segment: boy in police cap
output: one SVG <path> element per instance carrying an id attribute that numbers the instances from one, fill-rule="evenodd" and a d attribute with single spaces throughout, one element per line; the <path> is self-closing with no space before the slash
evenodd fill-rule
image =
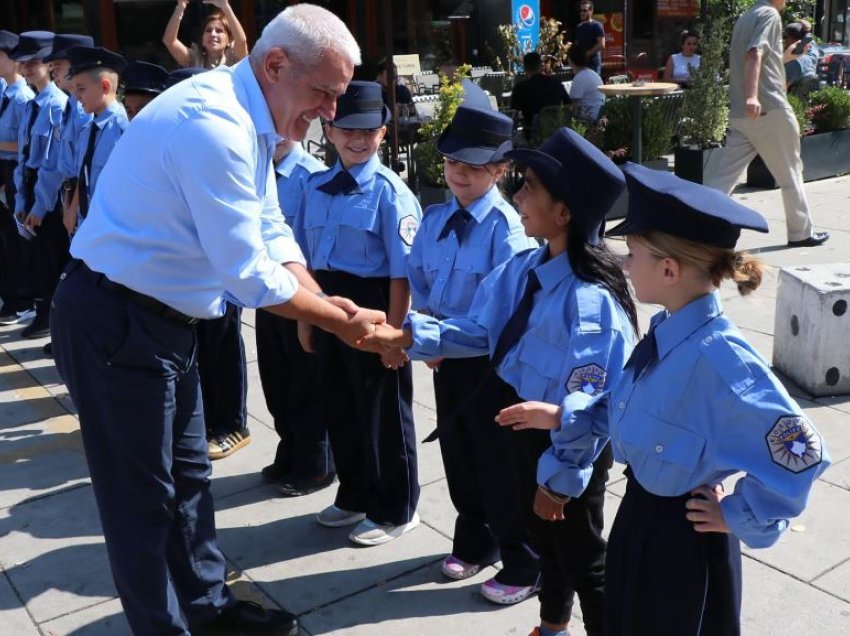
<path id="1" fill-rule="evenodd" d="M 11 57 L 20 63 L 23 77 L 38 93 L 28 104 L 24 123 L 19 130 L 18 145 L 18 164 L 15 171 L 15 183 L 16 189 L 15 214 L 24 232 L 31 234 L 35 275 L 36 317 L 20 334 L 25 338 L 40 338 L 49 335 L 50 302 L 60 274 L 68 259 L 68 236 L 62 224 L 61 208 L 57 201 L 61 178 L 58 172 L 47 169 L 59 150 L 58 142 L 62 117 L 68 98 L 50 78 L 52 66 L 45 62 L 53 47 L 54 34 L 46 31 L 33 31 L 20 34 L 19 42 Z"/>
<path id="2" fill-rule="evenodd" d="M 773 373 L 768 364 L 724 314 L 718 288 L 725 279 L 736 285 L 741 296 L 754 291 L 762 280 L 762 265 L 755 257 L 734 250 L 742 229 L 768 232 L 764 217 L 718 192 L 636 164 L 624 167 L 629 193 L 629 215 L 607 235 L 625 236 L 629 251 L 625 264 L 638 300 L 664 307 L 651 319 L 649 332 L 636 346 L 622 374 L 609 390 L 580 409 L 528 403 L 503 411 L 505 422 L 550 430 L 553 446 L 547 457 L 550 468 L 558 464 L 563 493 L 575 498 L 586 488 L 586 470 L 610 439 L 616 461 L 626 464 L 626 491 L 611 530 L 605 566 L 605 633 L 609 635 L 741 634 L 741 540 L 752 549 L 773 546 L 805 507 L 811 487 L 830 462 L 822 437 Z M 742 472 L 731 493 L 725 491 L 721 482 Z M 566 504 L 565 515 L 570 515 L 572 500 Z"/>
<path id="3" fill-rule="evenodd" d="M 149 103 L 158 95 L 165 90 L 169 74 L 167 70 L 158 65 L 142 61 L 135 61 L 128 64 L 122 75 L 122 80 L 124 85 L 123 94 L 123 103 L 127 116 L 130 121 Z"/>
<path id="4" fill-rule="evenodd" d="M 124 108 L 117 99 L 119 75 L 127 65 L 122 56 L 100 47 L 72 47 L 68 53 L 71 64 L 70 72 L 78 100 L 85 112 L 93 117 L 80 131 L 73 145 L 76 151 L 74 166 L 77 176 L 77 184 L 73 202 L 65 211 L 65 226 L 70 235 L 74 233 L 78 224 L 86 218 L 97 179 L 111 152 L 129 122 Z"/>
<path id="5" fill-rule="evenodd" d="M 20 127 L 25 123 L 25 115 L 28 102 L 33 99 L 34 94 L 20 74 L 18 63 L 9 56 L 18 44 L 18 35 L 7 31 L 0 31 L 0 77 L 3 83 L 2 100 L 0 104 L 0 184 L 4 186 L 6 207 L 0 206 L 0 297 L 3 301 L 0 310 L 0 324 L 6 325 L 17 324 L 33 317 L 33 293 L 28 280 L 29 252 L 22 243 L 13 217 L 16 193 L 14 181 L 14 172 L 18 158 L 18 135 Z"/>
<path id="6" fill-rule="evenodd" d="M 353 80 L 337 102 L 335 119 L 326 125 L 326 134 L 340 156 L 334 168 L 310 177 L 301 223 L 307 249 L 307 259 L 318 282 L 327 293 L 346 296 L 361 306 L 383 309 L 392 325 L 400 326 L 410 302 L 406 261 L 421 218 L 420 204 L 399 177 L 381 163 L 377 154 L 391 116 L 382 99 L 380 84 Z M 316 332 L 321 397 L 340 484 L 335 503 L 318 514 L 317 522 L 328 527 L 339 527 L 361 522 L 348 537 L 361 545 L 379 545 L 400 536 L 419 525 L 417 507 L 419 492 L 415 435 L 412 412 L 412 373 L 409 365 L 396 368 L 404 361 L 396 357 L 379 358 L 350 348 L 337 338 Z M 309 348 L 308 335 L 301 340 Z"/>

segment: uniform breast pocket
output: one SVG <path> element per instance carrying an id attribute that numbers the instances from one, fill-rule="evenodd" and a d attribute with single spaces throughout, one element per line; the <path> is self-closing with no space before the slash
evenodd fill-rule
<path id="1" fill-rule="evenodd" d="M 550 400 L 558 400 L 561 395 L 560 387 L 568 352 L 555 345 L 530 332 L 525 334 L 519 344 L 518 358 L 521 364 L 520 379 L 520 386 L 517 391 L 520 395 L 539 396 L 535 399 Z"/>
<path id="2" fill-rule="evenodd" d="M 29 155 L 30 159 L 27 165 L 34 166 L 40 166 L 46 158 L 51 141 L 51 130 L 48 128 L 43 130 L 34 128 L 31 135 Z"/>
<path id="3" fill-rule="evenodd" d="M 463 312 L 467 311 L 483 278 L 487 275 L 492 268 L 487 254 L 480 253 L 474 254 L 459 254 L 456 258 L 450 274 L 450 280 L 444 295 L 445 303 L 456 311 Z"/>
<path id="4" fill-rule="evenodd" d="M 640 412 L 637 417 L 624 419 L 620 426 L 620 440 L 626 453 L 628 463 L 632 465 L 636 475 L 645 487 L 651 488 L 653 492 L 665 496 L 676 496 L 687 492 L 706 445 L 706 439 L 696 432 L 674 424 L 644 412 Z"/>
<path id="5" fill-rule="evenodd" d="M 382 262 L 385 250 L 378 249 L 380 241 L 380 218 L 377 209 L 369 209 L 352 204 L 343 209 L 339 218 L 338 236 L 336 244 L 336 250 L 344 251 L 347 257 L 358 263 Z"/>

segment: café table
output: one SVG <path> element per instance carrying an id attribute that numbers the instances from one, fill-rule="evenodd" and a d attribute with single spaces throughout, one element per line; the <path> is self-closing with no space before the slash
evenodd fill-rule
<path id="1" fill-rule="evenodd" d="M 641 98 L 648 96 L 655 96 L 673 92 L 680 88 L 677 83 L 657 82 L 633 82 L 625 84 L 607 84 L 598 87 L 600 91 L 607 96 L 627 96 L 632 115 L 633 124 L 631 156 L 633 161 L 637 163 L 642 163 L 642 121 Z"/>

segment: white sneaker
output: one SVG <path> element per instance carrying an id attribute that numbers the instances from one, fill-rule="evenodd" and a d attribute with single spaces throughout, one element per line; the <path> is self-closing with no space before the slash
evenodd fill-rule
<path id="1" fill-rule="evenodd" d="M 349 511 L 340 508 L 334 505 L 331 505 L 326 508 L 316 515 L 316 521 L 321 525 L 332 528 L 341 527 L 360 522 L 366 518 L 366 513 Z"/>
<path id="2" fill-rule="evenodd" d="M 36 313 L 35 309 L 29 309 L 11 314 L 5 315 L 0 320 L 0 324 L 5 325 L 10 325 L 21 324 L 30 321 L 35 317 Z"/>
<path id="3" fill-rule="evenodd" d="M 349 539 L 353 542 L 362 545 L 369 546 L 380 545 L 388 542 L 412 530 L 418 526 L 420 522 L 420 517 L 415 511 L 413 516 L 407 524 L 397 525 L 381 525 L 374 522 L 367 518 L 362 521 L 349 535 Z"/>

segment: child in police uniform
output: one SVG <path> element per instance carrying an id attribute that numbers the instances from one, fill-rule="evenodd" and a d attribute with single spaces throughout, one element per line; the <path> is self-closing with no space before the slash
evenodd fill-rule
<path id="1" fill-rule="evenodd" d="M 494 596 L 496 602 L 519 602 L 532 592 L 539 576 L 538 558 L 531 545 L 519 502 L 517 474 L 511 459 L 510 432 L 500 430 L 493 420 L 498 410 L 498 381 L 485 350 L 475 357 L 431 360 L 437 411 L 437 430 L 450 495 L 457 512 L 452 550 L 442 563 L 442 573 L 449 578 L 462 581 L 500 558 L 504 568 L 481 588 L 485 596 L 506 585 L 521 590 L 507 598 L 502 593 Z M 408 268 L 414 310 L 438 319 L 467 317 L 474 295 L 485 276 L 517 253 L 538 246 L 534 240 L 526 236 L 517 213 L 500 192 L 498 183 L 508 168 L 505 153 L 511 149 L 512 119 L 492 110 L 483 92 L 484 103 L 477 107 L 469 94 L 436 144 L 443 157 L 446 182 L 454 196 L 451 201 L 428 208 L 412 246 Z"/>
<path id="2" fill-rule="evenodd" d="M 626 185 L 621 172 L 604 154 L 575 132 L 565 128 L 556 132 L 538 150 L 516 149 L 506 155 L 527 164 L 524 184 L 514 197 L 527 235 L 547 240 L 544 246 L 520 253 L 490 273 L 480 285 L 466 318 L 441 320 L 420 314 L 410 314 L 403 331 L 378 325 L 375 336 L 362 341 L 407 347 L 411 358 L 463 357 L 487 352 L 502 382 L 500 401 L 502 407 L 526 400 L 563 401 L 580 407 L 618 378 L 633 343 L 637 325 L 636 311 L 617 259 L 599 238 L 605 215 Z M 563 490 L 558 481 L 548 479 L 548 467 L 538 461 L 551 444 L 547 431 L 519 431 L 512 438 L 519 475 L 521 503 L 536 552 L 540 554 L 540 627 L 533 633 L 548 636 L 565 634 L 572 610 L 574 592 L 578 594 L 588 635 L 602 635 L 605 543 L 602 537 L 605 484 L 612 459 L 609 449 L 587 470 L 591 485 L 573 504 L 570 514 L 563 515 Z M 529 591 L 497 584 L 484 594 L 493 601 L 507 602 Z"/>
<path id="3" fill-rule="evenodd" d="M 58 199 L 62 176 L 55 170 L 44 169 L 56 161 L 62 116 L 68 98 L 50 78 L 51 65 L 44 61 L 53 49 L 54 33 L 45 31 L 33 31 L 20 34 L 17 47 L 10 56 L 19 62 L 23 77 L 37 92 L 35 98 L 28 102 L 23 124 L 19 127 L 18 148 L 18 164 L 15 169 L 16 198 L 15 203 L 15 216 L 24 231 L 32 236 L 30 247 L 33 260 L 36 316 L 21 333 L 21 337 L 33 339 L 49 335 L 50 303 L 61 272 L 68 259 L 68 236 L 62 222 L 62 211 Z"/>
<path id="4" fill-rule="evenodd" d="M 379 83 L 353 81 L 337 102 L 334 121 L 326 125 L 326 135 L 340 156 L 333 169 L 310 177 L 302 221 L 308 263 L 325 293 L 346 297 L 361 306 L 383 309 L 390 323 L 399 326 L 408 311 L 410 297 L 407 276 L 407 258 L 422 215 L 417 200 L 397 175 L 381 164 L 377 153 L 390 115 L 382 100 Z M 409 364 L 396 369 L 404 357 L 401 352 L 389 353 L 382 358 L 349 348 L 336 337 L 315 331 L 322 404 L 340 484 L 335 503 L 318 514 L 317 521 L 324 526 L 338 527 L 360 522 L 348 537 L 362 546 L 383 544 L 415 528 L 420 521 L 416 510 L 419 494 L 415 433 L 412 412 L 412 376 Z"/>
<path id="5" fill-rule="evenodd" d="M 142 61 L 132 61 L 126 68 L 122 74 L 123 90 L 123 104 L 129 121 L 132 121 L 134 117 L 158 95 L 165 90 L 169 75 L 167 70 L 158 65 Z"/>
<path id="6" fill-rule="evenodd" d="M 578 411 L 567 403 L 560 408 L 539 404 L 518 405 L 500 414 L 504 425 L 551 429 L 554 444 L 547 462 L 564 495 L 580 496 L 592 460 L 610 439 L 617 460 L 627 464 L 627 489 L 611 531 L 607 560 L 605 616 L 606 635 L 740 634 L 741 566 L 739 540 L 754 548 L 771 546 L 804 508 L 812 483 L 830 463 L 821 437 L 767 365 L 724 314 L 717 289 L 724 280 L 731 280 L 744 295 L 758 287 L 762 274 L 761 263 L 747 254 L 733 251 L 742 228 L 768 231 L 762 216 L 713 190 L 631 163 L 626 168 L 630 199 L 628 217 L 608 235 L 625 235 L 630 252 L 625 263 L 639 300 L 663 306 L 610 391 Z M 744 473 L 732 493 L 724 493 L 723 480 L 736 473 Z M 573 501 L 567 502 L 565 514 L 570 515 Z"/>
<path id="7" fill-rule="evenodd" d="M 126 66 L 126 62 L 122 56 L 100 47 L 77 46 L 70 49 L 68 55 L 71 65 L 70 70 L 77 99 L 84 111 L 93 117 L 80 130 L 72 146 L 75 151 L 74 169 L 77 176 L 76 189 L 72 203 L 65 210 L 65 227 L 71 235 L 87 215 L 99 175 L 114 147 L 129 123 L 123 106 L 117 98 L 119 76 Z"/>
<path id="8" fill-rule="evenodd" d="M 316 389 L 316 356 L 304 351 L 298 339 L 297 321 L 281 317 L 265 311 L 258 311 L 256 315 L 256 335 L 259 372 L 267 407 L 274 419 L 275 429 L 280 438 L 273 462 L 262 469 L 262 478 L 276 486 L 285 497 L 306 495 L 331 485 L 336 475 L 328 439 L 327 425 L 318 406 L 323 395 Z M 304 252 L 308 251 L 303 235 L 303 225 L 300 221 L 307 180 L 313 174 L 327 170 L 326 165 L 305 151 L 299 142 L 284 140 L 276 145 L 274 157 L 278 202 L 288 226 L 298 231 L 295 238 Z"/>

